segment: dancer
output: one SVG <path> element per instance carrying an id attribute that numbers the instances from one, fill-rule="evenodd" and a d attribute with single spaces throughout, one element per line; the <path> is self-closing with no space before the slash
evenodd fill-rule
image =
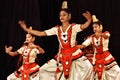
<path id="1" fill-rule="evenodd" d="M 83 56 L 83 52 L 76 46 L 76 37 L 77 33 L 82 31 L 89 26 L 92 21 L 92 19 L 91 15 L 88 11 L 85 13 L 83 13 L 83 16 L 88 20 L 83 24 L 70 24 L 69 21 L 71 18 L 71 14 L 68 9 L 67 7 L 67 3 L 65 0 L 63 3 L 62 10 L 60 11 L 60 15 L 59 17 L 62 24 L 61 26 L 56 26 L 48 30 L 42 31 L 34 30 L 30 30 L 23 21 L 19 21 L 19 23 L 23 30 L 29 32 L 34 35 L 39 36 L 46 36 L 57 35 L 59 42 L 60 46 L 58 55 L 56 57 L 56 61 L 55 59 L 51 59 L 49 62 L 44 64 L 40 69 L 40 80 L 56 80 L 54 79 L 61 80 L 93 80 L 92 77 L 92 66 L 88 60 L 87 60 L 85 56 Z M 56 79 L 56 72 L 60 71 Z M 57 67 L 57 71 L 56 69 Z"/>
<path id="2" fill-rule="evenodd" d="M 13 53 L 11 45 L 10 47 L 5 46 L 5 49 L 6 53 L 12 56 L 16 56 L 16 55 L 20 54 L 20 55 L 22 58 L 23 59 L 22 66 L 17 70 L 13 73 L 8 76 L 7 79 L 8 80 L 18 80 L 16 79 L 25 80 L 30 80 L 28 79 L 33 80 L 39 80 L 39 74 L 38 74 L 40 67 L 35 61 L 35 60 L 37 56 L 37 54 L 41 54 L 39 53 L 43 54 L 44 52 L 44 50 L 39 46 L 34 44 L 35 37 L 31 34 L 29 33 L 27 34 L 26 35 L 26 39 L 23 46 L 21 48 L 14 52 Z"/>
<path id="3" fill-rule="evenodd" d="M 110 34 L 108 31 L 102 32 L 103 27 L 101 22 L 97 19 L 95 15 L 92 16 L 93 20 L 93 28 L 94 34 L 92 35 L 86 40 L 81 44 L 83 45 L 78 45 L 79 48 L 82 49 L 92 44 L 92 45 L 94 49 L 93 61 L 92 63 L 94 67 L 95 76 L 95 80 L 120 80 L 120 75 L 117 74 L 120 74 L 120 69 L 117 63 L 112 55 L 110 54 L 108 46 L 109 42 Z"/>

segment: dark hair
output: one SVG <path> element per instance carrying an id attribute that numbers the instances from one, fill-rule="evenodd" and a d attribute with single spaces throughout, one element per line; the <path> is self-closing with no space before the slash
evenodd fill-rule
<path id="1" fill-rule="evenodd" d="M 94 24 L 92 25 L 96 24 L 100 25 L 98 26 L 102 25 L 102 22 L 101 21 L 97 21 L 92 23 Z"/>
<path id="2" fill-rule="evenodd" d="M 28 34 L 32 36 L 32 37 L 36 37 L 32 34 L 30 33 L 25 34 L 27 35 Z"/>
<path id="3" fill-rule="evenodd" d="M 70 10 L 68 9 L 61 9 L 61 11 L 65 11 L 66 13 L 70 14 Z"/>

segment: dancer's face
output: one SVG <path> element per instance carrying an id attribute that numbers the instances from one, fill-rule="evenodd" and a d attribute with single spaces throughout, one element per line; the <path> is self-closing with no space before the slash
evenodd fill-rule
<path id="1" fill-rule="evenodd" d="M 101 32 L 100 26 L 97 24 L 93 24 L 93 31 L 94 33 L 99 32 Z"/>
<path id="2" fill-rule="evenodd" d="M 68 13 L 64 11 L 60 11 L 60 16 L 59 17 L 61 22 L 64 23 L 69 21 L 70 19 L 70 17 Z"/>
<path id="3" fill-rule="evenodd" d="M 34 42 L 34 37 L 30 34 L 26 34 L 26 39 L 25 43 L 29 43 Z"/>

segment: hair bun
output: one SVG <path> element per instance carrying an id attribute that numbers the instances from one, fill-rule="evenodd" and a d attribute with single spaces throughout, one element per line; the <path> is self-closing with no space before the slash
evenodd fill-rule
<path id="1" fill-rule="evenodd" d="M 92 15 L 93 22 L 95 22 L 99 21 L 96 17 L 96 15 Z"/>
<path id="2" fill-rule="evenodd" d="M 63 1 L 62 4 L 62 9 L 68 9 L 67 1 Z"/>

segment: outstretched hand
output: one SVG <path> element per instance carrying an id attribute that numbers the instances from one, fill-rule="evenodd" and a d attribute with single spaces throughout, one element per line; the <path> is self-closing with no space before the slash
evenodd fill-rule
<path id="1" fill-rule="evenodd" d="M 11 46 L 7 47 L 6 45 L 5 47 L 5 52 L 8 53 L 12 51 L 13 47 Z"/>
<path id="2" fill-rule="evenodd" d="M 92 17 L 90 12 L 88 11 L 86 11 L 86 12 L 82 14 L 87 20 L 91 22 L 92 21 Z"/>
<path id="3" fill-rule="evenodd" d="M 27 27 L 25 23 L 26 22 L 21 20 L 19 21 L 18 22 L 18 23 L 23 30 L 27 31 Z"/>

